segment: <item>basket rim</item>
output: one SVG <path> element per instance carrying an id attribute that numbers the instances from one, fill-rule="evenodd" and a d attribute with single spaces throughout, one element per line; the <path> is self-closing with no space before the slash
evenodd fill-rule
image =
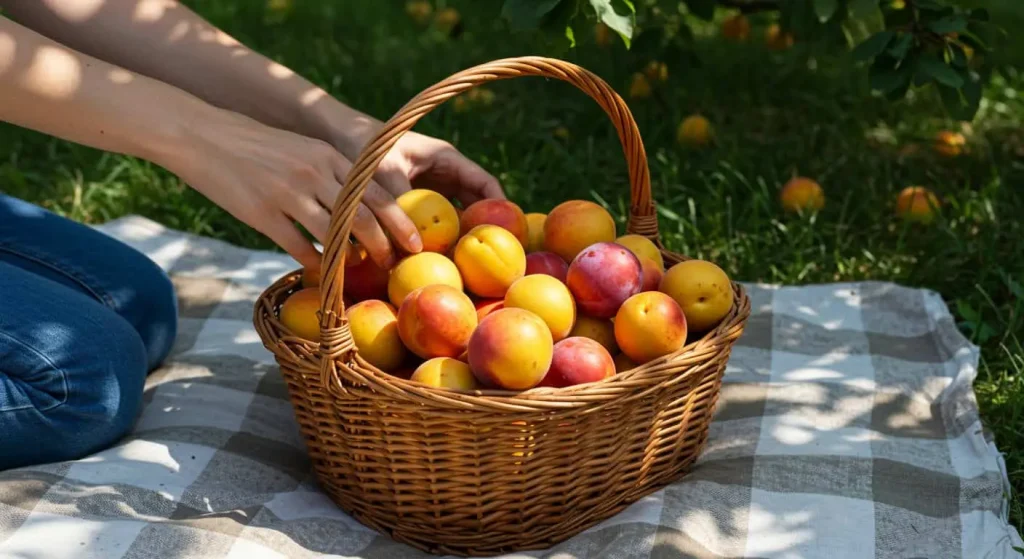
<path id="1" fill-rule="evenodd" d="M 440 400 L 457 407 L 476 408 L 480 405 L 504 407 L 509 411 L 536 411 L 539 405 L 548 410 L 575 409 L 587 403 L 599 404 L 609 400 L 610 392 L 619 393 L 625 383 L 642 392 L 663 386 L 667 383 L 688 382 L 719 354 L 729 350 L 742 333 L 750 313 L 750 299 L 743 285 L 735 281 L 730 281 L 733 287 L 733 304 L 728 314 L 713 328 L 674 352 L 600 380 L 567 387 L 535 387 L 521 391 L 494 389 L 466 390 L 431 386 L 383 371 L 363 359 L 356 348 L 351 349 L 349 361 L 335 358 L 336 365 L 358 376 L 367 388 L 379 392 L 420 399 Z M 315 358 L 324 359 L 321 344 L 301 338 L 291 333 L 280 321 L 274 298 L 290 292 L 300 283 L 301 273 L 300 269 L 284 275 L 262 292 L 255 305 L 255 319 L 259 322 L 261 313 L 270 313 L 266 317 L 268 338 L 261 331 L 260 336 L 268 350 L 276 353 L 275 346 L 301 345 Z M 670 380 L 661 379 L 667 369 L 676 372 Z M 336 372 L 330 381 L 338 383 Z"/>

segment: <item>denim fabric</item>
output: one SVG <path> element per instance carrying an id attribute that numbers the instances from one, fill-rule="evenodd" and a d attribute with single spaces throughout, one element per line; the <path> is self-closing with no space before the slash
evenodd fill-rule
<path id="1" fill-rule="evenodd" d="M 140 410 L 145 376 L 165 359 L 175 339 L 177 324 L 177 304 L 170 279 L 154 262 L 130 247 L 95 230 L 25 202 L 0 194 L 0 469 L 78 458 L 110 446 L 130 429 Z"/>

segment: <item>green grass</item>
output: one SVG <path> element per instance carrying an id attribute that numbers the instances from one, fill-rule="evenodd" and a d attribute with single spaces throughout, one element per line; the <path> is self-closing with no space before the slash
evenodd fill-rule
<path id="1" fill-rule="evenodd" d="M 784 54 L 768 53 L 756 43 L 734 46 L 706 36 L 695 46 L 698 61 L 675 52 L 627 52 L 619 45 L 607 52 L 589 44 L 565 57 L 597 73 L 624 94 L 631 76 L 653 55 L 669 64 L 670 76 L 650 100 L 629 102 L 645 141 L 664 237 L 672 250 L 720 262 L 737 280 L 791 284 L 874 279 L 933 289 L 944 295 L 966 334 L 984 349 L 976 389 L 984 417 L 1006 459 L 1015 492 L 1012 521 L 1024 530 L 1024 348 L 1020 337 L 1024 323 L 1024 234 L 1018 214 L 1024 210 L 1024 53 L 1019 44 L 1001 53 L 1005 71 L 986 92 L 982 111 L 967 129 L 971 154 L 950 161 L 933 156 L 927 143 L 937 130 L 958 126 L 944 118 L 940 103 L 925 91 L 895 105 L 869 94 L 865 72 L 838 55 L 813 56 L 799 48 Z M 462 11 L 466 31 L 454 41 L 411 24 L 400 2 L 350 2 L 343 14 L 336 3 L 306 3 L 284 20 L 268 23 L 259 2 L 208 0 L 199 11 L 251 46 L 298 71 L 361 110 L 385 119 L 421 89 L 465 67 L 500 57 L 539 53 L 526 39 L 507 34 L 495 19 L 497 8 L 488 2 L 448 2 Z M 451 141 L 498 176 L 509 195 L 531 211 L 546 211 L 567 197 L 593 198 L 623 216 L 628 199 L 625 162 L 614 131 L 595 103 L 564 83 L 531 78 L 500 82 L 489 86 L 498 96 L 493 106 L 457 115 L 448 104 L 425 118 L 416 129 Z M 0 182 L 4 190 L 81 221 L 96 223 L 130 213 L 146 215 L 167 225 L 253 247 L 270 248 L 269 242 L 154 166 L 0 126 Z M 916 183 L 934 188 L 946 201 L 943 217 L 933 226 L 908 226 L 892 218 L 892 204 L 899 189 Z M 784 216 L 777 205 L 778 187 L 795 172 L 821 181 L 829 201 L 816 216 Z M 698 111 L 709 117 L 717 131 L 717 145 L 704 151 L 681 150 L 674 142 L 675 126 L 685 115 Z M 1023 9 L 1006 0 L 1002 22 L 1012 29 L 1024 19 Z M 898 149 L 915 142 L 922 148 L 919 156 L 900 158 Z M 552 132 L 561 125 L 571 132 L 567 141 Z"/>

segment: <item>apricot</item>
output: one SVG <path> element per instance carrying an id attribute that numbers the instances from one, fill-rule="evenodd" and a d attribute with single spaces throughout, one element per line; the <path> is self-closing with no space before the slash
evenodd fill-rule
<path id="1" fill-rule="evenodd" d="M 767 47 L 771 50 L 779 51 L 786 50 L 792 47 L 794 43 L 794 36 L 788 32 L 784 32 L 779 24 L 773 23 L 766 29 L 765 40 Z"/>
<path id="2" fill-rule="evenodd" d="M 597 318 L 610 318 L 614 316 L 623 302 L 633 295 L 640 292 L 642 283 L 642 266 L 640 260 L 626 248 L 616 243 L 608 242 L 600 242 L 589 246 L 575 258 L 569 266 L 566 283 L 580 310 L 584 313 Z"/>
<path id="3" fill-rule="evenodd" d="M 645 257 L 640 258 L 642 266 L 642 280 L 641 291 L 657 291 L 659 287 L 661 279 L 663 275 L 663 271 L 652 259 Z"/>
<path id="4" fill-rule="evenodd" d="M 712 135 L 712 130 L 711 125 L 707 118 L 699 114 L 695 114 L 687 117 L 680 123 L 677 129 L 677 141 L 684 146 L 697 147 L 704 147 L 711 143 Z"/>
<path id="5" fill-rule="evenodd" d="M 461 215 L 461 233 L 465 235 L 477 226 L 484 225 L 495 225 L 505 229 L 514 235 L 524 249 L 529 244 L 529 228 L 526 216 L 519 206 L 509 200 L 493 199 L 482 199 L 468 206 Z"/>
<path id="6" fill-rule="evenodd" d="M 504 307 L 504 299 L 483 299 L 474 303 L 477 311 L 478 322 L 483 320 L 483 318 L 495 311 Z"/>
<path id="7" fill-rule="evenodd" d="M 644 99 L 650 97 L 652 90 L 650 82 L 645 74 L 638 72 L 633 74 L 629 88 L 629 97 L 636 99 Z"/>
<path id="8" fill-rule="evenodd" d="M 804 177 L 794 177 L 784 185 L 780 193 L 780 199 L 783 209 L 790 212 L 815 211 L 819 210 L 824 206 L 825 198 L 822 187 L 814 180 Z"/>
<path id="9" fill-rule="evenodd" d="M 670 295 L 657 291 L 641 292 L 629 298 L 621 307 L 616 315 L 614 326 L 616 341 L 622 352 L 634 362 L 644 363 L 679 350 L 684 344 L 688 333 L 687 319 L 680 305 Z"/>
<path id="10" fill-rule="evenodd" d="M 526 247 L 527 254 L 544 250 L 544 223 L 546 219 L 546 214 L 540 213 L 528 213 L 526 216 L 528 231 L 528 239 Z"/>
<path id="11" fill-rule="evenodd" d="M 615 338 L 613 322 L 611 320 L 596 318 L 581 314 L 579 314 L 573 327 L 568 337 L 585 337 L 596 341 L 606 348 L 612 354 L 619 352 Z"/>
<path id="12" fill-rule="evenodd" d="M 374 299 L 386 299 L 388 295 L 388 287 L 390 276 L 389 270 L 379 267 L 369 255 L 365 248 L 360 245 L 349 245 L 350 249 L 346 254 L 344 274 L 343 294 L 347 296 L 355 302 Z"/>
<path id="13" fill-rule="evenodd" d="M 431 252 L 422 252 L 404 258 L 397 263 L 391 272 L 387 288 L 388 296 L 392 304 L 399 308 L 407 295 L 418 288 L 434 284 L 448 285 L 461 292 L 463 288 L 463 281 L 458 268 L 450 259 L 443 255 Z"/>
<path id="14" fill-rule="evenodd" d="M 552 361 L 548 371 L 544 378 L 538 386 L 546 386 L 559 388 L 600 381 L 615 375 L 616 371 L 614 360 L 606 348 L 599 343 L 591 339 L 583 337 L 569 337 L 554 344 Z"/>
<path id="15" fill-rule="evenodd" d="M 534 313 L 518 308 L 503 308 L 492 313 L 481 322 L 471 336 L 468 348 L 468 362 L 476 378 L 484 385 L 507 390 L 524 390 L 532 388 L 542 381 L 549 368 L 553 355 L 553 340 L 550 330 L 544 321 Z"/>
<path id="16" fill-rule="evenodd" d="M 636 234 L 627 234 L 616 239 L 615 242 L 627 248 L 641 259 L 645 257 L 652 259 L 658 265 L 660 269 L 664 270 L 664 260 L 660 249 L 647 237 Z"/>
<path id="17" fill-rule="evenodd" d="M 551 331 L 553 340 L 556 342 L 567 337 L 576 320 L 576 305 L 566 285 L 557 279 L 548 275 L 537 274 L 522 277 L 510 286 L 504 298 L 504 308 L 521 308 L 532 312 L 541 318 L 548 326 Z"/>
<path id="18" fill-rule="evenodd" d="M 728 39 L 736 41 L 744 41 L 749 37 L 751 26 L 748 18 L 742 14 L 736 14 L 723 21 L 721 27 L 722 35 Z"/>
<path id="19" fill-rule="evenodd" d="M 434 252 L 445 254 L 457 240 L 460 233 L 460 220 L 453 204 L 447 199 L 436 191 L 425 189 L 414 189 L 400 195 L 396 200 L 397 204 L 410 219 L 416 227 L 421 239 L 424 251 Z"/>
<path id="20" fill-rule="evenodd" d="M 409 379 L 433 387 L 460 390 L 474 390 L 478 388 L 478 383 L 468 364 L 456 359 L 445 357 L 438 357 L 427 360 L 417 367 Z"/>
<path id="21" fill-rule="evenodd" d="M 897 215 L 908 221 L 923 223 L 931 223 L 938 213 L 940 206 L 940 201 L 934 193 L 925 187 L 917 186 L 912 186 L 903 189 L 898 195 L 896 203 L 896 211 Z"/>
<path id="22" fill-rule="evenodd" d="M 559 204 L 549 213 L 544 225 L 544 242 L 545 250 L 555 253 L 568 263 L 572 261 L 584 248 L 599 242 L 613 242 L 616 237 L 616 224 L 610 213 L 601 206 L 593 202 L 582 200 L 571 200 Z"/>
<path id="23" fill-rule="evenodd" d="M 644 73 L 647 78 L 652 82 L 665 82 L 668 78 L 668 66 L 663 62 L 655 60 L 652 60 L 645 66 Z"/>
<path id="24" fill-rule="evenodd" d="M 726 273 L 714 263 L 701 260 L 688 260 L 672 266 L 663 276 L 659 290 L 673 298 L 680 306 L 686 318 L 689 330 L 696 332 L 704 332 L 714 326 L 724 318 L 732 308 L 734 293 L 732 284 Z"/>
<path id="25" fill-rule="evenodd" d="M 945 157 L 955 157 L 961 155 L 965 149 L 966 141 L 965 137 L 959 133 L 946 130 L 942 130 L 936 135 L 934 143 L 934 150 L 939 154 Z"/>
<path id="26" fill-rule="evenodd" d="M 619 353 L 614 357 L 614 361 L 617 373 L 622 373 L 637 367 L 639 365 L 634 362 L 627 356 L 623 353 Z"/>
<path id="27" fill-rule="evenodd" d="M 544 274 L 554 277 L 564 283 L 568 272 L 568 264 L 560 257 L 554 253 L 541 251 L 532 253 L 526 255 L 526 262 L 525 275 Z"/>
<path id="28" fill-rule="evenodd" d="M 478 324 L 477 313 L 473 303 L 465 293 L 448 285 L 432 284 L 417 289 L 410 293 L 399 308 L 398 315 L 398 324 L 399 334 L 406 347 L 421 358 L 446 357 L 458 358 L 466 349 L 471 335 Z"/>
<path id="29" fill-rule="evenodd" d="M 455 263 L 465 282 L 466 288 L 477 296 L 488 298 L 503 298 L 510 285 L 525 275 L 526 257 L 523 246 L 511 232 L 497 225 L 487 224 L 477 226 L 465 234 L 457 243 L 454 255 Z"/>
<path id="30" fill-rule="evenodd" d="M 315 287 L 319 287 L 320 283 L 320 269 L 315 270 L 307 268 L 303 268 L 301 275 L 301 284 L 303 288 Z"/>
<path id="31" fill-rule="evenodd" d="M 348 320 L 352 338 L 361 356 L 374 366 L 385 372 L 397 370 L 403 363 L 407 356 L 407 350 L 399 336 L 397 314 L 393 306 L 380 300 L 366 300 L 346 309 L 345 315 Z"/>
<path id="32" fill-rule="evenodd" d="M 319 288 L 315 287 L 300 289 L 288 297 L 281 306 L 279 314 L 280 320 L 285 327 L 295 335 L 308 341 L 319 342 L 320 330 L 319 318 L 320 300 Z"/>

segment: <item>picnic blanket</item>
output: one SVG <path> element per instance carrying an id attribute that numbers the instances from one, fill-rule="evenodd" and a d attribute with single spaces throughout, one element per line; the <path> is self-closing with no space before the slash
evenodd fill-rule
<path id="1" fill-rule="evenodd" d="M 871 282 L 790 287 L 749 285 L 754 310 L 745 333 L 732 353 L 706 450 L 690 476 L 638 502 L 615 517 L 547 551 L 509 554 L 513 557 L 591 558 L 778 557 L 795 558 L 944 557 L 997 558 L 1020 557 L 1021 535 L 1006 521 L 1009 486 L 1001 456 L 982 426 L 972 390 L 979 350 L 959 334 L 941 297 L 929 291 Z M 35 466 L 0 473 L 0 558 L 101 558 L 106 559 L 199 557 L 233 559 L 340 557 L 402 559 L 426 556 L 360 525 L 338 509 L 316 487 L 278 368 L 251 325 L 252 305 L 262 289 L 297 265 L 286 255 L 240 249 L 221 242 L 180 233 L 136 216 L 104 224 L 100 229 L 138 248 L 171 273 L 180 299 L 180 334 L 171 359 L 147 381 L 144 410 L 132 434 L 110 449 L 76 461 Z"/>

